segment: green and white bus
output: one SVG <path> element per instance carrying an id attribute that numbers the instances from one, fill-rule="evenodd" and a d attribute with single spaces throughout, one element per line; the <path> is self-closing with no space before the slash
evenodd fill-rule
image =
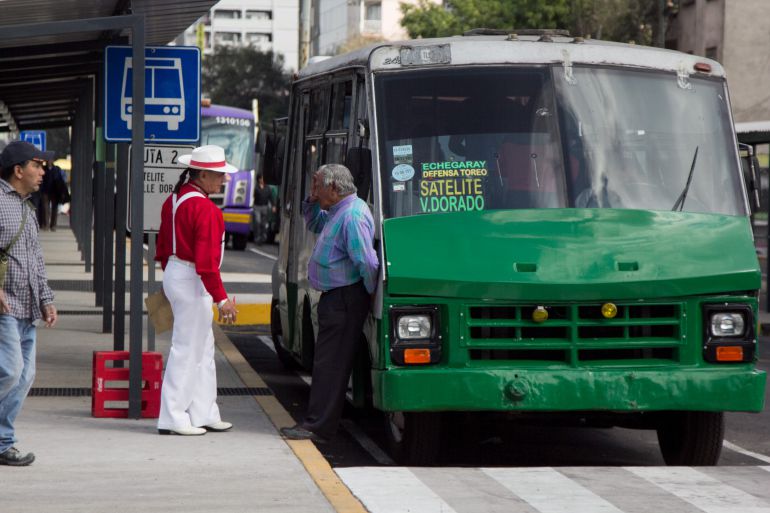
<path id="1" fill-rule="evenodd" d="M 304 228 L 299 202 L 308 195 L 312 174 L 322 163 L 346 163 L 374 214 L 381 273 L 373 314 L 359 340 L 361 351 L 351 379 L 354 404 L 370 403 L 384 414 L 390 447 L 399 460 L 427 464 L 438 455 L 445 412 L 508 412 L 521 415 L 572 414 L 589 422 L 657 430 L 661 451 L 668 465 L 710 465 L 718 462 L 724 434 L 724 411 L 760 412 L 764 404 L 765 373 L 756 369 L 758 291 L 761 279 L 749 219 L 754 184 L 742 171 L 723 68 L 716 61 L 673 51 L 578 38 L 559 31 L 500 32 L 479 30 L 458 37 L 386 43 L 310 64 L 294 80 L 283 159 L 272 172 L 282 184 L 280 251 L 273 277 L 272 332 L 280 359 L 312 367 L 318 294 L 307 282 L 307 263 L 316 237 Z"/>

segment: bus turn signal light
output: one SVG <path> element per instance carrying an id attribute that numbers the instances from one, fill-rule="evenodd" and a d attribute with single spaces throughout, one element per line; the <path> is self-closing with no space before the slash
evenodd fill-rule
<path id="1" fill-rule="evenodd" d="M 431 362 L 431 357 L 429 349 L 404 349 L 404 364 L 426 364 Z"/>
<path id="2" fill-rule="evenodd" d="M 737 362 L 743 361 L 743 348 L 740 346 L 722 346 L 716 348 L 716 357 L 717 361 L 724 362 Z"/>

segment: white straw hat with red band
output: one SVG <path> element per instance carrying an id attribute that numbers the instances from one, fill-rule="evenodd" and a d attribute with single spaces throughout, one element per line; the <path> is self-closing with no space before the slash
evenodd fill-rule
<path id="1" fill-rule="evenodd" d="M 220 146 L 214 145 L 206 145 L 193 149 L 191 154 L 183 155 L 178 158 L 178 162 L 186 167 L 203 170 L 225 173 L 234 173 L 238 171 L 236 167 L 226 163 L 224 150 Z"/>

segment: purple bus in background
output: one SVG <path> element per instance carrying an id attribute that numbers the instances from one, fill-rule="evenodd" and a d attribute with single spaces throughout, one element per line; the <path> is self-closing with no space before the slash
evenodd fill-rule
<path id="1" fill-rule="evenodd" d="M 227 162 L 237 167 L 239 171 L 231 175 L 231 180 L 224 185 L 221 193 L 209 195 L 211 199 L 222 209 L 225 223 L 226 236 L 231 240 L 234 249 L 245 250 L 252 226 L 253 207 L 255 182 L 255 124 L 253 112 L 247 110 L 231 107 L 202 103 L 201 114 L 201 132 L 200 145 L 215 144 L 224 148 Z"/>

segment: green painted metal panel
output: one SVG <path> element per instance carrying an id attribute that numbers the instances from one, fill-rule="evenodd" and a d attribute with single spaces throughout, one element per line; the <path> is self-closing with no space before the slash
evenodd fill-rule
<path id="1" fill-rule="evenodd" d="M 730 366 L 704 368 L 664 366 L 652 369 L 573 369 L 555 366 L 539 369 L 503 368 L 496 366 L 485 368 L 406 368 L 374 371 L 374 403 L 377 408 L 389 411 L 501 410 L 506 411 L 614 411 L 620 412 L 677 410 L 708 411 L 761 411 L 763 407 L 766 374 L 744 365 Z"/>
<path id="2" fill-rule="evenodd" d="M 486 298 L 536 301 L 626 299 L 684 296 L 759 289 L 761 277 L 748 218 L 712 214 L 602 209 L 539 209 L 449 213 L 387 219 L 384 223 L 385 252 L 387 263 L 387 292 L 391 295 L 427 296 L 453 298 Z"/>

